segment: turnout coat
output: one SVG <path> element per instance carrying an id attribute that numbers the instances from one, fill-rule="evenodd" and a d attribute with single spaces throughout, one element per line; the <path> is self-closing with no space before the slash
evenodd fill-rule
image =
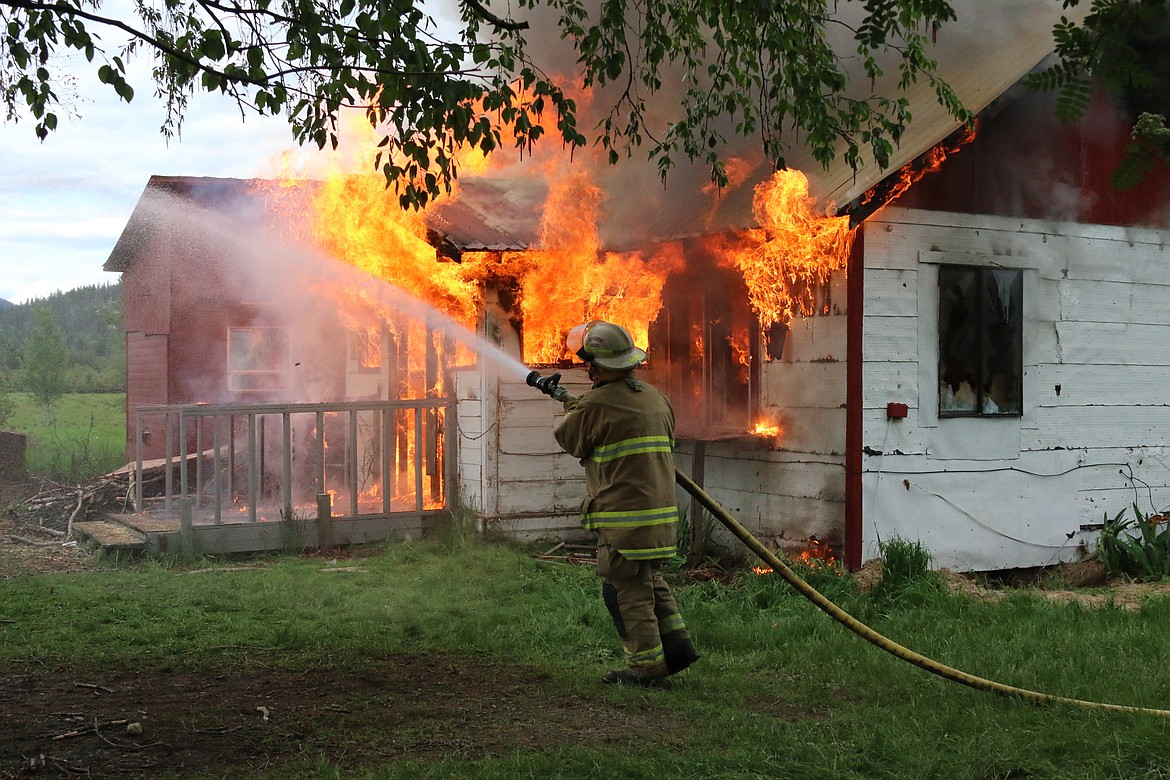
<path id="1" fill-rule="evenodd" d="M 597 533 L 599 542 L 610 545 L 630 561 L 670 558 L 675 554 L 678 514 L 675 494 L 674 439 L 675 416 L 668 398 L 654 387 L 633 378 L 622 378 L 593 388 L 577 399 L 565 401 L 566 414 L 554 433 L 562 449 L 580 460 L 585 470 L 587 493 L 583 503 L 582 526 Z"/>

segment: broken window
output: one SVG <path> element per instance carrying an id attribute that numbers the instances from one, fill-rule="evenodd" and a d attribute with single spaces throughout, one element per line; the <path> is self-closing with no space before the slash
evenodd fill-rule
<path id="1" fill-rule="evenodd" d="M 286 369 L 288 365 L 288 338 L 287 329 L 263 327 L 259 328 L 228 328 L 228 386 L 231 391 L 264 391 L 283 388 L 287 381 Z"/>
<path id="2" fill-rule="evenodd" d="M 1023 272 L 1019 270 L 944 265 L 939 267 L 939 356 L 938 371 L 940 416 L 1010 416 L 1022 414 L 1022 302 Z"/>

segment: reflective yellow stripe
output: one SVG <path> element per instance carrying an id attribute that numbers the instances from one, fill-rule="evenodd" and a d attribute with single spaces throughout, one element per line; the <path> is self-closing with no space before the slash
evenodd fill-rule
<path id="1" fill-rule="evenodd" d="M 618 552 L 624 557 L 631 560 L 643 560 L 672 557 L 676 552 L 678 548 L 674 545 L 664 547 L 637 549 L 619 549 Z"/>
<path id="2" fill-rule="evenodd" d="M 665 659 L 664 647 L 661 644 L 649 650 L 632 654 L 628 652 L 625 653 L 627 664 L 632 667 L 653 666 L 662 663 Z"/>
<path id="3" fill-rule="evenodd" d="M 654 509 L 626 510 L 589 512 L 583 516 L 582 523 L 585 528 L 591 530 L 597 530 L 662 525 L 677 522 L 678 516 L 677 507 L 672 506 Z"/>
<path id="4" fill-rule="evenodd" d="M 656 435 L 656 436 L 637 437 L 599 446 L 589 455 L 590 459 L 596 462 L 606 462 L 630 455 L 653 453 L 673 453 L 673 441 L 667 436 Z"/>

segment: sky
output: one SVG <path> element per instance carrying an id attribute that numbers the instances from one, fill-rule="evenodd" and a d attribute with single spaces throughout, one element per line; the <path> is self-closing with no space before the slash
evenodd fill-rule
<path id="1" fill-rule="evenodd" d="M 120 101 L 109 87 L 81 69 L 75 100 L 68 111 L 58 111 L 59 127 L 43 142 L 36 138 L 32 118 L 0 124 L 0 298 L 18 304 L 85 285 L 117 283 L 119 275 L 101 270 L 151 175 L 249 178 L 273 173 L 280 153 L 297 148 L 290 127 L 283 118 L 242 117 L 235 103 L 217 94 L 198 93 L 192 97 L 180 138 L 166 139 L 159 130 L 165 118 L 165 105 L 156 97 L 148 76 L 149 61 L 140 57 L 129 65 L 136 96 L 130 104 Z"/>

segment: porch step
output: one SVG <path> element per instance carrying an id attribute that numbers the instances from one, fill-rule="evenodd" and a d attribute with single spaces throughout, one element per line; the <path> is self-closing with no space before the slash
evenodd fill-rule
<path id="1" fill-rule="evenodd" d="M 147 542 L 145 535 L 123 524 L 101 520 L 74 523 L 73 529 L 80 537 L 101 547 L 107 551 L 136 552 L 145 551 Z"/>

